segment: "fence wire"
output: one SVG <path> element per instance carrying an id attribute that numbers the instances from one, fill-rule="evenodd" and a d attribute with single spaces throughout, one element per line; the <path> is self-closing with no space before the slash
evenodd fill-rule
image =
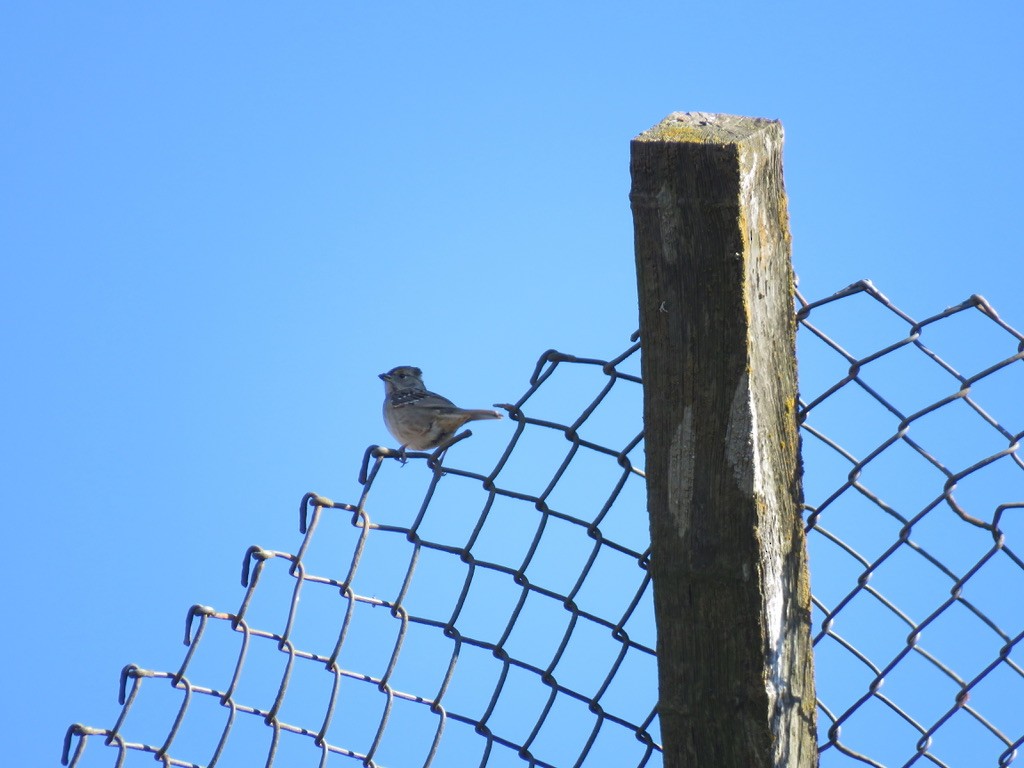
<path id="1" fill-rule="evenodd" d="M 1020 554 L 1024 517 L 1024 459 L 1019 448 L 1024 430 L 1024 336 L 1006 324 L 980 295 L 919 322 L 906 315 L 866 280 L 813 304 L 800 296 L 798 310 L 806 522 L 811 568 L 822 765 L 908 766 L 919 763 L 947 766 L 1011 765 L 1024 740 L 1024 562 Z"/>
<path id="2" fill-rule="evenodd" d="M 64 739 L 64 764 L 85 765 L 90 735 L 112 748 L 115 766 L 156 759 L 166 765 L 408 765 L 659 766 L 661 762 L 644 479 L 639 343 L 611 360 L 581 359 L 550 350 L 541 357 L 525 394 L 507 409 L 516 432 L 494 461 L 473 442 L 456 444 L 445 456 L 412 452 L 404 469 L 394 451 L 373 445 L 363 458 L 358 501 L 345 504 L 307 493 L 299 507 L 300 545 L 294 554 L 251 547 L 244 557 L 242 606 L 233 614 L 196 604 L 187 614 L 184 661 L 174 672 L 127 666 L 121 675 L 121 715 L 109 730 L 73 724 Z M 1012 765 L 1024 741 L 1024 562 L 1012 547 L 1024 533 L 1024 461 L 1019 449 L 1024 424 L 1024 339 L 978 296 L 922 321 L 914 321 L 865 280 L 819 302 L 798 298 L 801 420 L 822 766 Z"/>
<path id="3" fill-rule="evenodd" d="M 359 476 L 362 492 L 356 503 L 341 503 L 310 493 L 301 500 L 298 526 L 304 537 L 295 555 L 252 546 L 245 555 L 242 581 L 247 590 L 236 614 L 196 605 L 187 613 L 185 660 L 175 672 L 157 672 L 130 665 L 121 673 L 121 717 L 110 730 L 72 725 L 65 740 L 64 761 L 77 766 L 90 735 L 117 749 L 116 765 L 143 752 L 170 766 L 341 764 L 384 765 L 606 765 L 610 754 L 618 766 L 660 765 L 655 652 L 640 419 L 639 343 L 635 340 L 612 360 L 582 359 L 550 350 L 540 358 L 525 395 L 506 408 L 516 430 L 491 471 L 477 472 L 447 462 L 465 454 L 474 442 L 453 444 L 446 454 L 409 452 L 407 468 L 397 451 L 374 445 L 366 451 Z M 178 699 L 167 705 L 166 729 L 150 741 L 134 740 L 126 723 L 155 678 L 168 681 Z M 572 422 L 551 419 L 539 388 L 554 389 L 560 377 L 582 392 L 582 368 L 592 396 Z M 197 669 L 202 647 L 215 627 L 235 635 L 233 644 L 220 639 L 208 677 L 227 681 L 217 687 Z M 625 397 L 637 406 L 626 426 L 602 418 L 602 405 Z M 272 620 L 255 606 L 270 581 L 273 600 L 288 607 Z M 269 736 L 239 731 L 244 718 L 268 726 Z M 545 466 L 528 460 L 539 453 L 556 459 Z M 458 519 L 465 525 L 466 539 L 456 542 Z"/>

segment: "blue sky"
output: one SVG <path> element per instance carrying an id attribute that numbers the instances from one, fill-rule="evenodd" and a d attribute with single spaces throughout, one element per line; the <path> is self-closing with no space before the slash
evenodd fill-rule
<path id="1" fill-rule="evenodd" d="M 180 661 L 183 615 L 194 602 L 234 611 L 240 599 L 239 564 L 248 545 L 295 551 L 295 507 L 306 490 L 355 502 L 357 464 L 369 443 L 391 444 L 380 417 L 381 372 L 401 363 L 421 366 L 430 387 L 469 407 L 513 400 L 521 394 L 538 355 L 548 347 L 595 358 L 618 354 L 637 325 L 628 175 L 628 140 L 676 109 L 722 112 L 782 119 L 795 263 L 802 293 L 815 299 L 867 276 L 909 314 L 923 317 L 980 292 L 1017 328 L 1024 328 L 1024 267 L 1017 237 L 1024 166 L 1014 132 L 1021 119 L 1022 13 L 1015 3 L 866 3 L 842 7 L 808 3 L 519 3 L 498 8 L 478 3 L 143 4 L 43 2 L 5 5 L 0 14 L 0 70 L 6 118 L 0 124 L 0 206 L 2 395 L 7 408 L 0 453 L 10 543 L 3 564 L 8 617 L 5 752 L 14 764 L 56 763 L 64 730 L 74 720 L 107 727 L 116 718 L 116 679 L 123 664 L 172 669 Z"/>

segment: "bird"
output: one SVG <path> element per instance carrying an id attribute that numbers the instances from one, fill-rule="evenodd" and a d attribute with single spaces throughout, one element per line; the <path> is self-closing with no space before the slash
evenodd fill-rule
<path id="1" fill-rule="evenodd" d="M 423 381 L 421 369 L 413 366 L 399 366 L 379 375 L 385 385 L 385 397 L 383 405 L 384 420 L 389 431 L 400 443 L 403 456 L 406 449 L 423 450 L 446 447 L 457 430 L 469 421 L 479 420 L 502 419 L 502 414 L 497 411 L 482 409 L 462 409 L 443 396 L 426 390 Z"/>

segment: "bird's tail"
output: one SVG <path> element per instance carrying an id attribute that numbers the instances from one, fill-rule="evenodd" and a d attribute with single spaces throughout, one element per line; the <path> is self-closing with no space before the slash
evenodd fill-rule
<path id="1" fill-rule="evenodd" d="M 497 411 L 484 409 L 468 409 L 463 412 L 468 417 L 466 421 L 480 420 L 499 419 L 503 418 L 503 415 Z"/>

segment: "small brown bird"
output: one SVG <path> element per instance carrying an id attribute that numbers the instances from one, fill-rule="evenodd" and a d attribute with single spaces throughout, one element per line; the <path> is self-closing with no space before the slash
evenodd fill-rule
<path id="1" fill-rule="evenodd" d="M 390 433 L 401 443 L 402 449 L 425 450 L 444 446 L 461 426 L 470 421 L 502 418 L 502 414 L 493 410 L 460 408 L 443 396 L 427 391 L 423 383 L 421 369 L 411 366 L 400 366 L 378 376 L 385 382 L 385 398 L 383 406 L 384 419 Z"/>

